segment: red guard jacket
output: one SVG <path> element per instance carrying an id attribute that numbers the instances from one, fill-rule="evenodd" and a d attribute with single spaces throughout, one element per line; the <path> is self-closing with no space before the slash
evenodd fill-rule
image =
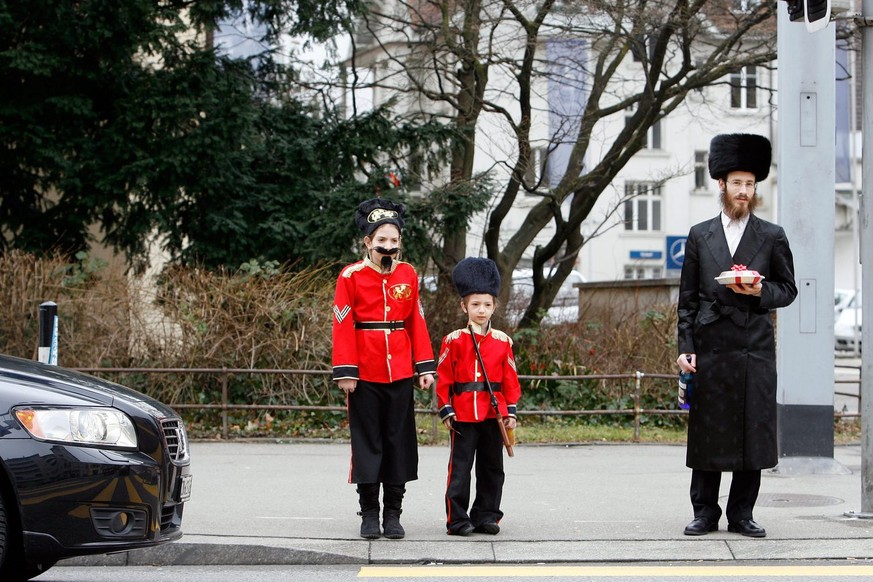
<path id="1" fill-rule="evenodd" d="M 464 328 L 455 331 L 443 337 L 437 370 L 437 397 L 441 420 L 453 416 L 460 422 L 476 422 L 495 417 L 489 394 L 484 385 L 484 380 L 469 329 Z M 516 417 L 516 405 L 521 395 L 521 390 L 512 349 L 512 340 L 508 335 L 498 330 L 491 329 L 484 335 L 475 334 L 488 377 L 493 389 L 502 415 Z"/>
<path id="2" fill-rule="evenodd" d="M 392 272 L 383 274 L 378 266 L 367 258 L 344 268 L 338 277 L 333 308 L 332 351 L 333 380 L 360 379 L 376 383 L 388 383 L 411 377 L 414 370 L 420 374 L 435 374 L 435 365 L 431 344 L 419 297 L 418 278 L 414 268 L 408 263 L 397 261 Z"/>

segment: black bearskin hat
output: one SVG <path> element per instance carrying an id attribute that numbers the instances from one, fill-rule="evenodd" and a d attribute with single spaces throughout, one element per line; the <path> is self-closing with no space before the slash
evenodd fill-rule
<path id="1" fill-rule="evenodd" d="M 403 205 L 381 198 L 373 198 L 360 203 L 356 210 L 355 217 L 355 222 L 358 227 L 366 236 L 370 236 L 376 229 L 384 224 L 394 224 L 402 232 L 404 221 L 405 209 Z"/>
<path id="2" fill-rule="evenodd" d="M 499 293 L 500 285 L 500 275 L 495 263 L 492 259 L 469 257 L 460 261 L 452 271 L 452 278 L 457 291 L 462 298 L 472 294 L 489 294 L 496 297 Z"/>
<path id="3" fill-rule="evenodd" d="M 709 155 L 709 174 L 714 179 L 724 179 L 731 171 L 747 171 L 755 175 L 756 181 L 762 181 L 768 176 L 771 163 L 771 145 L 769 140 L 763 136 L 751 134 L 722 134 L 714 137 L 711 141 Z"/>

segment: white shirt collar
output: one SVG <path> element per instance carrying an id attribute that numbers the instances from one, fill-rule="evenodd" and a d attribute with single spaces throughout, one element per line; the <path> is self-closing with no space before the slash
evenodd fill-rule
<path id="1" fill-rule="evenodd" d="M 721 216 L 724 234 L 731 256 L 735 254 L 740 241 L 743 235 L 749 219 L 748 213 L 744 218 L 737 220 L 732 220 L 722 211 Z"/>
<path id="2" fill-rule="evenodd" d="M 472 321 L 468 320 L 468 328 L 472 328 L 473 332 L 479 335 L 486 335 L 490 332 L 491 328 L 491 323 L 490 319 L 484 326 L 481 326 L 476 323 Z"/>
<path id="3" fill-rule="evenodd" d="M 729 217 L 722 211 L 720 214 L 723 227 L 726 229 L 730 227 L 736 228 L 738 227 L 743 231 L 748 222 L 750 214 L 748 214 L 744 217 L 738 220 L 734 220 Z"/>

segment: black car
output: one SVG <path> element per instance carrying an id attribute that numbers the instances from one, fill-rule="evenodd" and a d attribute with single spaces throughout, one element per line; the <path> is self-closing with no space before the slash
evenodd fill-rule
<path id="1" fill-rule="evenodd" d="M 190 497 L 192 480 L 187 438 L 182 419 L 166 405 L 121 385 L 54 366 L 0 355 L 0 581 L 29 580 L 65 557 L 114 552 L 152 546 L 182 537 L 181 522 L 184 503 Z"/>

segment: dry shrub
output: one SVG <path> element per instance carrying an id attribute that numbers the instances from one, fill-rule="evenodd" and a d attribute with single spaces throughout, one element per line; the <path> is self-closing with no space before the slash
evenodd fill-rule
<path id="1" fill-rule="evenodd" d="M 513 335 L 519 373 L 525 375 L 554 376 L 631 374 L 638 371 L 648 374 L 673 374 L 676 349 L 676 305 L 658 305 L 641 312 L 630 312 L 613 309 L 583 310 L 578 322 L 516 331 Z M 635 379 L 550 380 L 542 379 L 523 383 L 523 409 L 568 410 L 632 409 Z M 675 408 L 675 381 L 671 379 L 644 379 L 641 384 L 643 408 Z M 675 423 L 680 421 L 671 417 L 657 417 L 649 420 L 660 423 Z M 586 422 L 613 422 L 606 417 L 585 417 Z M 630 418 L 620 418 L 626 423 Z"/>
<path id="2" fill-rule="evenodd" d="M 28 359 L 36 359 L 39 337 L 39 305 L 47 300 L 58 303 L 59 363 L 67 367 L 91 367 L 111 365 L 127 365 L 130 324 L 127 279 L 123 274 L 104 269 L 104 264 L 80 254 L 78 262 L 70 262 L 58 256 L 39 258 L 17 250 L 0 255 L 0 327 L 0 349 L 4 353 Z"/>
<path id="3" fill-rule="evenodd" d="M 31 359 L 36 357 L 39 303 L 50 299 L 58 303 L 60 326 L 60 364 L 69 367 L 292 369 L 324 372 L 330 370 L 332 305 L 336 266 L 315 267 L 297 271 L 250 263 L 237 273 L 170 267 L 156 280 L 131 278 L 83 256 L 71 263 L 57 257 L 41 259 L 14 251 L 0 257 L 0 342 L 3 352 Z M 585 310 L 576 323 L 517 330 L 506 326 L 499 313 L 494 323 L 512 335 L 520 375 L 573 375 L 647 373 L 674 374 L 676 316 L 675 305 L 662 305 L 628 314 L 617 309 Z M 327 374 L 240 374 L 228 374 L 228 397 L 232 404 L 337 405 L 345 400 Z M 634 380 L 542 380 L 524 381 L 521 409 L 557 410 L 631 408 Z M 186 373 L 143 373 L 103 374 L 169 403 L 219 403 L 222 389 L 220 376 L 193 371 Z M 422 294 L 435 354 L 442 336 L 466 323 L 454 290 Z M 330 431 L 343 426 L 344 413 L 297 413 L 282 432 L 302 434 L 318 425 Z M 647 380 L 642 383 L 644 408 L 675 408 L 675 381 Z M 272 419 L 267 413 L 241 412 L 230 421 L 244 426 L 256 419 L 262 430 Z M 219 422 L 217 414 L 201 411 L 188 418 L 206 430 Z M 416 390 L 419 406 L 430 406 L 430 394 Z M 596 417 L 585 417 L 587 422 L 604 422 Z"/>
<path id="4" fill-rule="evenodd" d="M 40 258 L 21 252 L 10 252 L 0 256 L 0 346 L 4 353 L 35 360 L 38 343 L 38 310 L 41 302 L 51 299 L 59 305 L 59 364 L 74 368 L 120 367 L 131 368 L 237 368 L 330 370 L 331 312 L 334 276 L 327 266 L 298 272 L 258 267 L 237 273 L 204 271 L 197 269 L 169 268 L 156 280 L 132 278 L 82 254 L 74 264 L 59 257 Z M 338 398 L 325 375 L 273 374 L 234 375 L 228 387 L 232 403 L 333 404 Z M 219 402 L 221 390 L 218 376 L 200 373 L 150 374 L 104 374 L 171 404 Z"/>
<path id="5" fill-rule="evenodd" d="M 160 324 L 150 323 L 152 333 L 143 333 L 142 351 L 169 367 L 196 368 L 224 368 L 316 370 L 330 370 L 332 301 L 334 281 L 332 270 L 325 267 L 297 271 L 258 268 L 236 273 L 174 267 L 166 270 L 160 279 L 156 301 L 164 315 Z M 238 403 L 287 404 L 335 404 L 340 396 L 325 375 L 284 374 L 235 374 L 229 386 L 230 401 Z M 161 391 L 170 402 L 217 402 L 221 391 L 217 377 L 193 374 L 186 377 L 175 376 Z"/>

